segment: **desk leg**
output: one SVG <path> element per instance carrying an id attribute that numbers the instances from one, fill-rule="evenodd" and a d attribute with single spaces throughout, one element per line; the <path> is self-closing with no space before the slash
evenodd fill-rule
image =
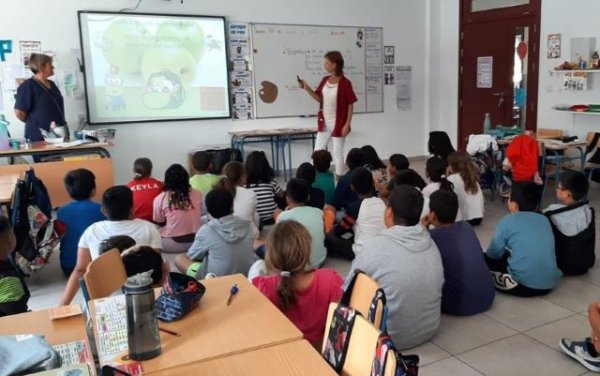
<path id="1" fill-rule="evenodd" d="M 289 175 L 290 180 L 293 176 L 292 175 L 292 167 L 293 169 L 292 160 L 292 140 L 291 136 L 288 135 L 288 159 Z"/>

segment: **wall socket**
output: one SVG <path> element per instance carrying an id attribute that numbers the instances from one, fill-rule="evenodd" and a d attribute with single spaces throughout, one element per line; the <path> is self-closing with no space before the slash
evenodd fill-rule
<path id="1" fill-rule="evenodd" d="M 78 114 L 78 118 L 77 116 L 78 121 L 78 125 L 81 127 L 82 125 L 87 123 L 87 118 L 85 114 Z"/>

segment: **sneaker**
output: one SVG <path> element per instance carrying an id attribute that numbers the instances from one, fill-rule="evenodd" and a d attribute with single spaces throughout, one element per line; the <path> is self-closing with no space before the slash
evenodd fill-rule
<path id="1" fill-rule="evenodd" d="M 592 357 L 589 353 L 588 346 L 592 346 L 590 338 L 586 338 L 586 340 L 578 342 L 563 338 L 560 342 L 560 346 L 563 351 L 568 355 L 579 362 L 585 367 L 589 370 L 595 372 L 600 372 L 600 356 L 596 357 Z"/>

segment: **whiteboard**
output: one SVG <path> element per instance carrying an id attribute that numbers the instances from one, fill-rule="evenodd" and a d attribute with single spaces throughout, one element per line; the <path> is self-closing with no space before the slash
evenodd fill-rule
<path id="1" fill-rule="evenodd" d="M 274 24 L 251 24 L 252 41 L 256 114 L 258 118 L 314 115 L 318 110 L 318 104 L 304 90 L 300 89 L 296 78 L 297 74 L 315 89 L 326 74 L 322 66 L 325 53 L 332 50 L 341 51 L 345 61 L 345 76 L 351 81 L 358 100 L 354 107 L 355 113 L 374 112 L 383 112 L 383 28 L 331 26 L 317 26 Z"/>

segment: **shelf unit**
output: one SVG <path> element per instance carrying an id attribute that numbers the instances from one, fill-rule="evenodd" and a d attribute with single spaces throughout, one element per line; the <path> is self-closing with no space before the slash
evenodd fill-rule
<path id="1" fill-rule="evenodd" d="M 559 74 L 572 73 L 600 73 L 600 69 L 597 69 L 593 70 L 555 70 L 551 71 L 551 72 Z"/>
<path id="2" fill-rule="evenodd" d="M 600 116 L 600 112 L 586 112 L 574 111 L 564 110 L 554 109 L 554 111 L 558 112 L 567 113 L 575 115 L 585 115 L 596 116 Z"/>

